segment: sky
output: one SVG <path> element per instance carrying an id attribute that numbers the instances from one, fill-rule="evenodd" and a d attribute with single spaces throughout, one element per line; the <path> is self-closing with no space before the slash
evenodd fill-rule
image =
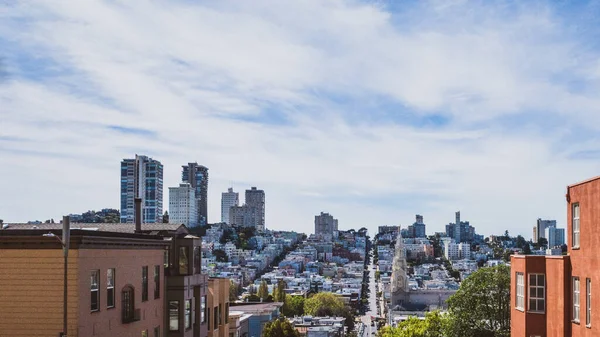
<path id="1" fill-rule="evenodd" d="M 498 1 L 437 0 L 354 1 L 338 0 L 98 1 L 0 1 L 0 218 L 7 222 L 43 220 L 94 209 L 119 208 L 119 161 L 143 153 L 164 164 L 165 206 L 168 202 L 168 187 L 180 183 L 182 165 L 193 161 L 209 167 L 209 222 L 220 222 L 220 194 L 230 186 L 241 193 L 253 185 L 266 191 L 266 227 L 313 233 L 315 215 L 323 211 L 338 217 L 340 229 L 367 227 L 372 234 L 379 225 L 410 225 L 416 214 L 423 214 L 428 233 L 443 231 L 458 209 L 480 234 L 518 233 L 530 238 L 537 218 L 554 219 L 566 226 L 566 186 L 600 174 L 600 1 Z"/>

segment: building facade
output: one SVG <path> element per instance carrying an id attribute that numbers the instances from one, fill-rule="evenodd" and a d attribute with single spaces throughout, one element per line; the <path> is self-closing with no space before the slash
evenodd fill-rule
<path id="1" fill-rule="evenodd" d="M 198 219 L 197 223 L 201 226 L 205 226 L 208 222 L 207 211 L 208 183 L 209 179 L 208 168 L 199 164 L 194 162 L 182 166 L 182 182 L 191 184 L 190 185 L 194 188 L 196 201 L 197 205 Z"/>
<path id="2" fill-rule="evenodd" d="M 147 336 L 164 336 L 164 283 L 153 277 L 153 271 L 163 275 L 163 264 L 165 243 L 161 237 L 149 235 L 117 233 L 72 229 L 70 233 L 70 245 L 67 270 L 68 288 L 67 335 L 71 337 L 103 336 L 108 337 Z M 63 329 L 63 247 L 56 238 L 42 236 L 49 232 L 62 237 L 62 230 L 0 230 L 0 299 L 0 336 L 38 336 L 56 337 Z"/>
<path id="3" fill-rule="evenodd" d="M 177 187 L 169 187 L 169 222 L 179 224 L 183 224 L 190 228 L 198 225 L 198 217 L 197 204 L 195 196 L 195 189 L 188 183 L 182 183 Z"/>
<path id="4" fill-rule="evenodd" d="M 208 337 L 229 337 L 229 292 L 230 280 L 226 278 L 210 278 L 208 285 L 208 306 L 207 310 L 208 330 Z"/>
<path id="5" fill-rule="evenodd" d="M 320 215 L 316 215 L 314 220 L 315 228 L 315 234 L 318 235 L 333 237 L 334 231 L 338 231 L 338 220 L 328 213 L 321 212 Z"/>
<path id="6" fill-rule="evenodd" d="M 566 243 L 565 242 L 565 228 L 547 227 L 546 230 L 545 236 L 548 242 L 548 248 L 552 248 L 561 246 Z"/>
<path id="7" fill-rule="evenodd" d="M 566 196 L 567 204 L 567 229 L 569 236 L 567 255 L 551 256 L 513 255 L 511 259 L 511 295 L 511 337 L 543 336 L 548 337 L 588 337 L 600 335 L 600 315 L 593 313 L 599 301 L 592 291 L 592 285 L 600 281 L 600 257 L 597 253 L 600 236 L 600 227 L 596 226 L 600 219 L 600 176 L 568 187 Z"/>
<path id="8" fill-rule="evenodd" d="M 251 216 L 251 221 L 254 225 L 258 231 L 265 231 L 265 193 L 263 190 L 259 190 L 255 187 L 251 187 L 251 189 L 245 191 L 245 203 L 249 208 Z"/>
<path id="9" fill-rule="evenodd" d="M 228 188 L 228 191 L 222 193 L 221 204 L 221 222 L 228 223 L 226 224 L 231 224 L 230 219 L 230 211 L 231 207 L 239 206 L 239 193 L 233 191 L 233 188 Z"/>
<path id="10" fill-rule="evenodd" d="M 142 205 L 143 223 L 161 222 L 163 213 L 163 167 L 160 162 L 146 156 L 136 154 L 135 159 L 125 159 L 121 162 L 120 201 L 121 206 L 120 213 L 120 221 L 123 223 L 133 223 L 135 220 L 134 198 L 142 198 Z"/>
<path id="11" fill-rule="evenodd" d="M 546 236 L 546 229 L 551 228 L 556 228 L 556 220 L 543 220 L 540 218 L 538 218 L 536 224 L 534 228 L 534 235 L 532 239 L 534 243 L 537 243 L 540 238 L 543 238 L 548 239 Z"/>

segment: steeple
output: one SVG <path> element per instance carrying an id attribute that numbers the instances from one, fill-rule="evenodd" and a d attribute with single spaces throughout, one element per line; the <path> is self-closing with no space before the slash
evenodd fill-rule
<path id="1" fill-rule="evenodd" d="M 398 230 L 397 240 L 395 246 L 395 253 L 392 266 L 392 292 L 394 293 L 398 291 L 408 292 L 408 279 L 406 271 L 407 269 L 406 254 L 401 233 L 400 226 Z"/>

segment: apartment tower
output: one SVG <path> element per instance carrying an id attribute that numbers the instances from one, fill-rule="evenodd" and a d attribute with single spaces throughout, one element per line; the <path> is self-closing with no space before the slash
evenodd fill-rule
<path id="1" fill-rule="evenodd" d="M 194 188 L 198 214 L 198 224 L 201 226 L 205 226 L 208 220 L 207 215 L 207 198 L 208 182 L 209 176 L 207 167 L 199 165 L 195 162 L 182 166 L 182 182 L 191 184 L 190 185 Z"/>
<path id="2" fill-rule="evenodd" d="M 121 206 L 120 221 L 123 223 L 133 223 L 135 220 L 134 199 L 138 198 L 142 199 L 142 223 L 153 223 L 162 221 L 163 203 L 163 165 L 158 161 L 146 156 L 136 154 L 135 159 L 123 159 L 121 163 L 121 185 L 120 192 Z"/>

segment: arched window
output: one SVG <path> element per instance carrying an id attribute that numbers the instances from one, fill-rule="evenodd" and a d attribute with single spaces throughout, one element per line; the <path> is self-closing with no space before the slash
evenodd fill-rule
<path id="1" fill-rule="evenodd" d="M 135 308 L 134 293 L 134 289 L 132 285 L 127 285 L 122 289 L 121 293 L 122 315 L 122 319 L 123 323 L 127 323 L 135 321 Z"/>

